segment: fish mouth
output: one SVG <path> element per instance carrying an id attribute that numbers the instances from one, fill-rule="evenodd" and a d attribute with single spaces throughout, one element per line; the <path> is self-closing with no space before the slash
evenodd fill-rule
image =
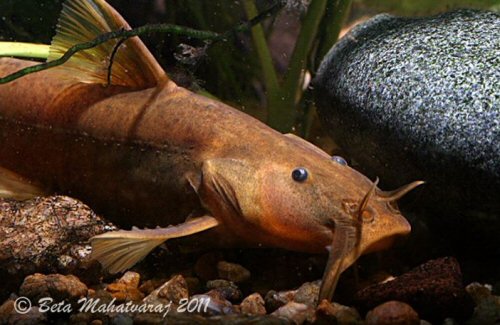
<path id="1" fill-rule="evenodd" d="M 363 249 L 363 254 L 387 249 L 392 246 L 393 246 L 394 242 L 410 234 L 412 229 L 410 223 L 402 215 L 397 222 L 391 227 L 391 231 L 387 233 L 387 235 L 371 243 Z"/>

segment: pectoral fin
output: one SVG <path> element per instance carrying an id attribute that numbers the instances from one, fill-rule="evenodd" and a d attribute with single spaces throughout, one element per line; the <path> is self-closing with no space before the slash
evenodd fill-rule
<path id="1" fill-rule="evenodd" d="M 19 200 L 24 200 L 32 198 L 37 196 L 41 196 L 45 193 L 41 189 L 32 183 L 13 172 L 4 168 L 0 167 L 0 197 L 5 198 L 11 198 Z"/>
<path id="2" fill-rule="evenodd" d="M 182 224 L 165 228 L 147 229 L 135 229 L 128 231 L 123 230 L 105 233 L 91 238 L 90 241 L 93 248 L 92 257 L 96 259 L 111 273 L 115 273 L 123 271 L 131 267 L 142 259 L 153 249 L 168 239 L 182 237 L 203 231 L 217 226 L 219 223 L 216 219 L 210 216 L 203 216 L 198 218 L 194 218 Z"/>

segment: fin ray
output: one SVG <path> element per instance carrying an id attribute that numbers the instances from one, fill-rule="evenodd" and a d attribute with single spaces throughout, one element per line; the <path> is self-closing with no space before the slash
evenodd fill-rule
<path id="1" fill-rule="evenodd" d="M 182 237 L 186 236 L 212 228 L 220 224 L 216 219 L 210 216 L 204 216 L 192 219 L 182 224 L 165 228 L 147 229 L 143 230 L 139 229 L 114 231 L 95 236 L 90 239 L 93 248 L 92 257 L 97 260 L 111 273 L 117 273 L 125 270 L 131 267 L 144 258 L 148 253 L 168 239 Z"/>
<path id="2" fill-rule="evenodd" d="M 130 29 L 128 23 L 109 5 L 103 0 L 69 0 L 64 3 L 58 23 L 56 33 L 51 43 L 48 61 L 59 59 L 68 49 L 74 45 L 92 40 L 101 34 L 121 29 Z M 131 37 L 121 44 L 114 58 L 111 76 L 112 84 L 137 89 L 149 88 L 168 78 L 152 55 L 138 37 Z M 109 60 L 113 50 L 119 41 L 118 39 L 112 39 L 94 48 L 78 52 L 65 63 L 59 70 L 66 76 L 80 82 L 107 84 Z"/>
<path id="3" fill-rule="evenodd" d="M 12 198 L 18 200 L 25 200 L 33 198 L 38 196 L 42 196 L 44 193 L 40 188 L 13 172 L 7 169 L 0 167 L 0 197 L 5 198 Z"/>

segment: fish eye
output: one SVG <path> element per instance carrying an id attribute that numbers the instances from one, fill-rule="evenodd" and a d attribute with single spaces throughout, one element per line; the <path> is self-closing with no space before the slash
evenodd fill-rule
<path id="1" fill-rule="evenodd" d="M 347 162 L 346 161 L 343 157 L 334 155 L 334 156 L 331 157 L 332 160 L 340 164 L 341 165 L 347 166 Z"/>
<path id="2" fill-rule="evenodd" d="M 305 168 L 301 167 L 300 167 L 293 170 L 292 175 L 293 180 L 297 181 L 298 182 L 302 182 L 306 180 L 308 176 L 308 172 Z"/>

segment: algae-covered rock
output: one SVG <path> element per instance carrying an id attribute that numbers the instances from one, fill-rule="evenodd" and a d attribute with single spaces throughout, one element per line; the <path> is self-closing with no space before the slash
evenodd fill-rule
<path id="1" fill-rule="evenodd" d="M 387 185 L 396 186 L 419 178 L 428 181 L 426 192 L 440 193 L 436 199 L 448 198 L 453 203 L 475 207 L 478 200 L 496 209 L 500 207 L 498 196 L 500 185 L 500 36 L 500 14 L 492 12 L 469 10 L 460 10 L 428 18 L 400 18 L 382 14 L 356 27 L 331 49 L 323 61 L 314 84 L 317 91 L 320 117 L 331 134 L 369 175 L 378 175 Z M 444 189 L 454 189 L 443 194 Z"/>
<path id="2" fill-rule="evenodd" d="M 438 242 L 446 247 L 440 254 L 455 254 L 482 261 L 497 261 L 500 256 L 500 242 L 498 238 L 500 227 L 500 96 L 500 13 L 474 10 L 459 10 L 427 18 L 399 18 L 385 14 L 379 15 L 357 26 L 334 46 L 323 60 L 313 84 L 316 94 L 319 115 L 325 128 L 362 171 L 371 178 L 380 177 L 382 189 L 392 189 L 415 180 L 426 180 L 425 185 L 409 195 L 413 206 L 426 210 L 429 228 Z M 487 262 L 484 267 L 470 266 L 470 270 L 481 272 L 491 270 L 492 274 L 500 270 L 498 261 L 494 264 Z"/>

